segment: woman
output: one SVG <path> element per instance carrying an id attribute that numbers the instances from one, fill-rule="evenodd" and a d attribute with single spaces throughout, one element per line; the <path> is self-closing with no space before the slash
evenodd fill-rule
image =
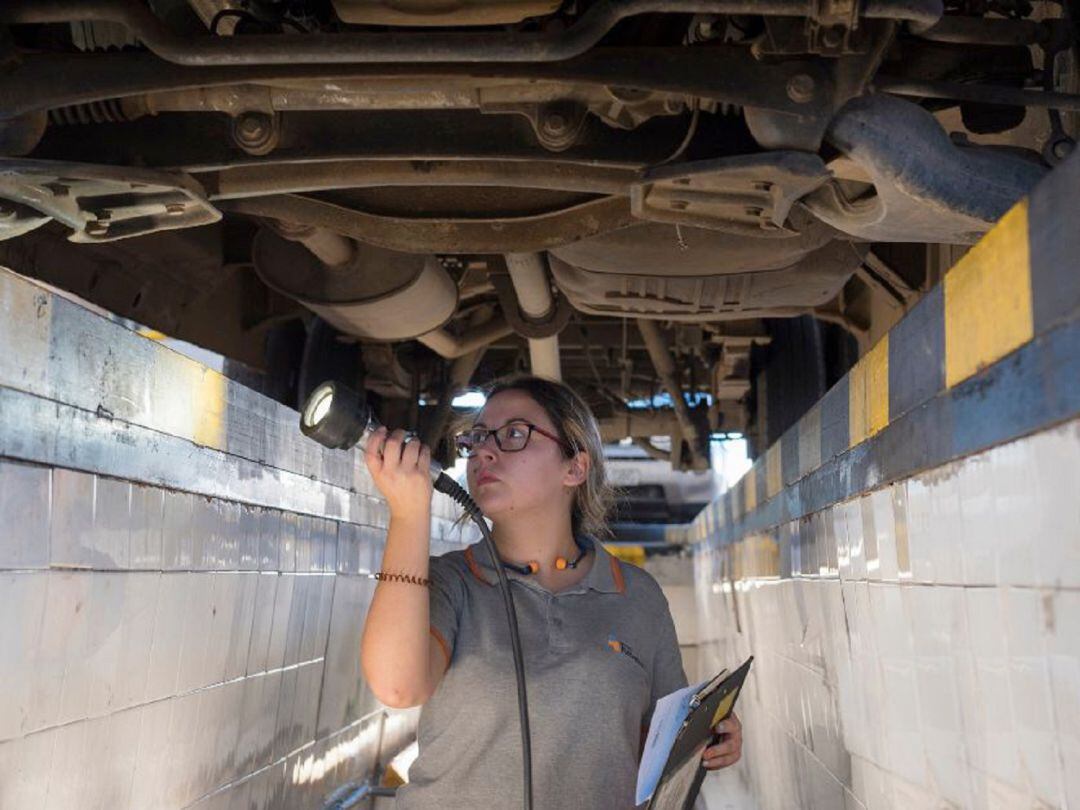
<path id="1" fill-rule="evenodd" d="M 529 698 L 535 806 L 539 808 L 632 808 L 643 737 L 657 699 L 686 685 L 672 617 L 659 585 L 643 569 L 620 563 L 592 538 L 603 534 L 612 491 L 605 481 L 600 431 L 586 404 L 567 386 L 534 376 L 496 383 L 471 428 L 458 436 L 471 495 L 493 524 L 493 536 L 513 592 L 522 641 Z M 400 809 L 447 808 L 498 810 L 522 805 L 520 737 L 509 632 L 492 562 L 483 543 L 429 560 L 431 489 L 429 448 L 383 432 L 369 442 L 365 461 L 390 510 L 390 525 L 381 570 L 396 577 L 378 582 L 361 641 L 363 671 L 375 695 L 390 707 L 424 706 L 418 723 L 419 756 L 395 802 Z M 705 767 L 714 769 L 733 764 L 741 754 L 741 728 L 734 717 L 717 729 L 728 736 L 704 753 Z"/>

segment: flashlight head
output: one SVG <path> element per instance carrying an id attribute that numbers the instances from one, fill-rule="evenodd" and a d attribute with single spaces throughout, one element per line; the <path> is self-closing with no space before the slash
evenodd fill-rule
<path id="1" fill-rule="evenodd" d="M 301 412 L 301 430 L 303 434 L 332 449 L 348 449 L 357 445 L 369 426 L 370 412 L 359 393 L 345 385 L 332 381 L 327 381 L 316 387 L 308 397 Z"/>

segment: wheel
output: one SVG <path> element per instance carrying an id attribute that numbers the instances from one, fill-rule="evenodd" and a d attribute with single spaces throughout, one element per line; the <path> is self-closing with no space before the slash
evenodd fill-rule
<path id="1" fill-rule="evenodd" d="M 767 347 L 756 347 L 751 357 L 753 380 L 751 426 L 748 436 L 751 457 L 756 457 L 777 441 L 785 431 L 797 422 L 855 362 L 858 354 L 853 339 L 838 327 L 823 323 L 808 315 L 794 318 L 766 320 L 766 328 L 772 340 Z"/>
<path id="2" fill-rule="evenodd" d="M 324 320 L 316 317 L 308 325 L 305 343 L 298 374 L 296 407 L 300 409 L 313 389 L 329 379 L 363 392 L 363 369 L 360 344 L 354 339 L 345 336 Z"/>

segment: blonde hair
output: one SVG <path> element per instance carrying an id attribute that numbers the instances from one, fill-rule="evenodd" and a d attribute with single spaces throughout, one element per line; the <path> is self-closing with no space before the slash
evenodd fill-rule
<path id="1" fill-rule="evenodd" d="M 572 389 L 561 382 L 529 375 L 518 375 L 495 380 L 483 389 L 486 400 L 506 391 L 519 391 L 528 395 L 547 413 L 563 443 L 563 453 L 568 460 L 583 451 L 588 453 L 590 462 L 586 478 L 575 490 L 571 514 L 571 526 L 575 536 L 581 534 L 601 540 L 613 536 L 607 520 L 615 501 L 615 490 L 607 478 L 603 452 L 603 444 L 598 423 L 586 402 Z M 474 420 L 479 413 L 479 409 L 457 421 L 457 430 L 467 426 L 464 419 Z"/>

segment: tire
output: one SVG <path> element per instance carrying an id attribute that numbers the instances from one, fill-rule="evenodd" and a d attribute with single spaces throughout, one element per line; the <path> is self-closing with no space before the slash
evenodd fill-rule
<path id="1" fill-rule="evenodd" d="M 772 342 L 753 357 L 756 372 L 753 376 L 755 387 L 753 398 L 755 409 L 752 419 L 751 454 L 756 457 L 768 448 L 824 395 L 827 389 L 826 335 L 821 323 L 811 316 L 801 316 L 795 318 L 770 320 L 765 323 Z"/>
<path id="2" fill-rule="evenodd" d="M 316 317 L 309 324 L 298 376 L 296 408 L 301 409 L 309 394 L 321 383 L 331 380 L 348 386 L 363 393 L 363 369 L 360 343 L 352 339 L 342 340 L 343 335 L 327 322 Z"/>
<path id="3" fill-rule="evenodd" d="M 300 366 L 301 368 L 307 336 L 307 330 L 302 320 L 293 320 L 273 328 L 267 333 L 264 351 L 265 363 L 265 373 L 261 391 L 269 397 L 291 408 L 298 408 Z"/>

